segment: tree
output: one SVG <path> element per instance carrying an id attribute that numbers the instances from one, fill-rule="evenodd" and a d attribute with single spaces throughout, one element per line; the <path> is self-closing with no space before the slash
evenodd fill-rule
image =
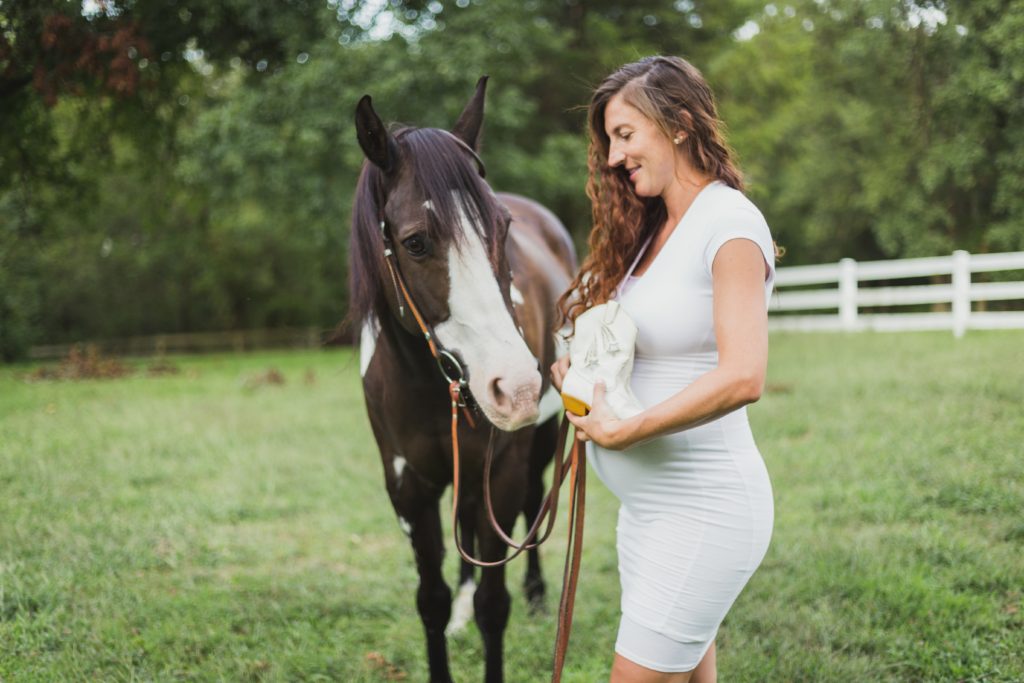
<path id="1" fill-rule="evenodd" d="M 958 248 L 979 251 L 1020 248 L 1022 166 L 1021 131 L 1023 98 L 1024 3 L 995 0 L 966 4 L 831 0 L 802 2 L 756 19 L 760 33 L 724 52 L 716 62 L 715 76 L 725 85 L 726 113 L 735 117 L 737 147 L 753 151 L 754 191 L 790 249 L 792 262 L 803 263 L 842 257 L 883 258 L 944 254 Z"/>
<path id="2" fill-rule="evenodd" d="M 153 178 L 175 153 L 176 131 L 188 112 L 187 104 L 197 81 L 217 65 L 245 65 L 250 81 L 279 70 L 305 42 L 320 36 L 332 13 L 316 2 L 245 2 L 234 0 L 208 3 L 168 0 L 160 2 L 98 2 L 88 11 L 81 3 L 63 0 L 22 0 L 0 4 L 0 204 L 4 209 L 0 231 L 0 357 L 19 356 L 33 340 L 95 334 L 112 328 L 104 323 L 112 309 L 82 307 L 81 290 L 74 296 L 61 296 L 68 272 L 87 272 L 94 249 L 64 251 L 64 261 L 47 263 L 42 255 L 60 253 L 60 246 L 88 241 L 84 226 L 115 218 L 101 212 L 105 198 L 97 194 L 108 178 L 127 177 L 123 163 L 133 164 L 132 174 L 145 178 L 153 191 L 162 185 Z M 61 299 L 76 316 L 52 315 L 46 304 Z M 129 162 L 115 154 L 116 148 L 133 150 Z M 128 334 L 133 327 L 117 326 L 117 333 Z M 161 187 L 174 191 L 170 175 Z"/>
<path id="3" fill-rule="evenodd" d="M 76 1 L 42 0 L 0 4 L 0 354 L 9 359 L 37 340 L 64 341 L 150 332 L 309 324 L 330 328 L 345 314 L 345 257 L 351 196 L 362 159 L 351 125 L 354 104 L 368 92 L 386 121 L 450 127 L 480 75 L 490 74 L 482 154 L 493 187 L 537 198 L 559 214 L 581 246 L 590 228 L 590 208 L 584 192 L 586 165 L 585 109 L 594 85 L 616 67 L 650 53 L 680 54 L 701 68 L 713 88 L 753 196 L 788 253 L 785 264 L 948 253 L 953 247 L 980 251 L 1024 248 L 1024 96 L 1024 13 L 1021 0 L 981 0 L 969 4 L 902 0 L 794 0 L 785 4 L 587 0 L 390 0 L 385 5 L 358 0 L 99 1 L 86 13 Z"/>

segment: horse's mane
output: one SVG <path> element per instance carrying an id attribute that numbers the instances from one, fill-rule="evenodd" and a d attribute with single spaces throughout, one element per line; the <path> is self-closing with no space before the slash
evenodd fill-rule
<path id="1" fill-rule="evenodd" d="M 437 128 L 401 127 L 393 133 L 401 152 L 396 175 L 409 174 L 433 207 L 433 211 L 424 210 L 426 234 L 433 243 L 453 241 L 459 245 L 462 239 L 460 208 L 468 217 L 494 258 L 499 208 L 491 189 L 480 176 L 473 160 L 451 133 Z M 383 287 L 386 278 L 382 238 L 379 226 L 379 199 L 385 196 L 389 178 L 375 165 L 367 160 L 363 164 L 356 189 L 352 215 L 349 257 L 350 300 L 348 318 L 356 335 L 365 320 L 387 314 Z M 388 226 L 393 232 L 397 226 Z"/>

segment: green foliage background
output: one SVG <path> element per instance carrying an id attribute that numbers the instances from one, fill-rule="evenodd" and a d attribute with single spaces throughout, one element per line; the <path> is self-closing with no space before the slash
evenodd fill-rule
<path id="1" fill-rule="evenodd" d="M 0 358 L 17 358 L 32 344 L 151 333 L 303 325 L 334 326 L 345 314 L 349 203 L 362 158 L 351 119 L 357 98 L 369 92 L 385 120 L 449 127 L 481 74 L 490 74 L 483 152 L 493 187 L 535 197 L 555 210 L 583 246 L 590 219 L 585 183 L 585 107 L 592 87 L 618 65 L 652 53 L 681 54 L 700 67 L 716 92 L 731 141 L 749 178 L 749 194 L 765 213 L 789 265 L 850 257 L 881 258 L 1024 248 L 1024 1 L 980 0 L 968 3 L 891 0 L 800 0 L 780 2 L 458 0 L 454 1 L 273 0 L 124 0 L 97 6 L 60 0 L 0 3 Z"/>

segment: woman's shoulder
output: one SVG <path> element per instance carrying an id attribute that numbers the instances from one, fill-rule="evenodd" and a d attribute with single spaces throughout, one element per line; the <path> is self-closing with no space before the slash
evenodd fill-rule
<path id="1" fill-rule="evenodd" d="M 774 249 L 772 235 L 764 216 L 754 203 L 742 192 L 723 183 L 717 183 L 706 207 L 704 241 L 703 262 L 707 274 L 711 276 L 711 265 L 718 250 L 728 241 L 735 238 L 747 238 L 758 244 L 765 256 L 766 261 L 770 264 L 774 264 Z"/>
<path id="2" fill-rule="evenodd" d="M 712 222 L 720 222 L 716 219 L 755 219 L 757 223 L 767 225 L 763 214 L 750 198 L 741 191 L 728 185 L 721 181 L 717 181 L 713 187 L 708 189 L 714 189 L 709 198 L 709 212 Z"/>

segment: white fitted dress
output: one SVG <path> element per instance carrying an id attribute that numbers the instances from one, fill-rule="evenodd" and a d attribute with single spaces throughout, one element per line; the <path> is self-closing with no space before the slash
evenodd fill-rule
<path id="1" fill-rule="evenodd" d="M 655 439 L 620 452 L 608 450 L 588 442 L 588 456 L 597 475 L 621 502 L 617 530 L 622 615 L 615 652 L 648 668 L 667 672 L 690 671 L 698 664 L 713 641 L 722 620 L 765 555 L 772 532 L 774 513 L 771 483 L 748 422 L 745 406 L 712 422 Z M 638 399 L 647 408 L 663 401 L 718 365 L 718 353 L 713 321 L 711 265 L 718 250 L 728 239 L 748 239 L 758 244 L 770 269 L 764 289 L 767 304 L 775 279 L 774 251 L 770 231 L 761 213 L 742 193 L 717 180 L 700 192 L 642 277 L 626 276 L 617 299 L 639 328 L 631 386 Z"/>

